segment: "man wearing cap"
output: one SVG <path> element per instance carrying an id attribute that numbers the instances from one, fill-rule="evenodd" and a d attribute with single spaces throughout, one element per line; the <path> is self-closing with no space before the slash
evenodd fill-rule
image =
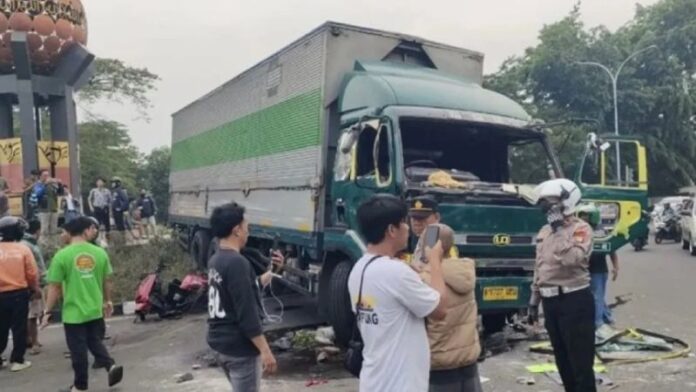
<path id="1" fill-rule="evenodd" d="M 411 231 L 412 231 L 406 256 L 407 261 L 418 259 L 422 253 L 422 247 L 419 239 L 420 239 L 429 225 L 439 224 L 441 221 L 438 202 L 431 196 L 421 196 L 413 199 L 409 202 L 409 214 Z M 459 254 L 456 246 L 451 246 L 448 258 L 458 258 Z"/>

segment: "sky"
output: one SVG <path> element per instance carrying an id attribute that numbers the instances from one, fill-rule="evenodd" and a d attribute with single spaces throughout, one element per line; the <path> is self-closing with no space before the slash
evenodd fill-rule
<path id="1" fill-rule="evenodd" d="M 247 69 L 328 20 L 408 34 L 485 53 L 484 73 L 494 73 L 503 61 L 510 56 L 522 54 L 525 49 L 536 44 L 539 30 L 545 25 L 559 20 L 570 12 L 577 0 L 358 0 L 346 1 L 324 0 L 256 0 L 250 1 L 208 0 L 183 1 L 161 0 L 83 0 L 89 24 L 89 49 L 99 57 L 118 58 L 132 66 L 145 67 L 159 76 L 158 89 L 150 94 L 154 107 L 149 111 L 150 122 L 142 121 L 133 107 L 107 102 L 81 107 L 79 117 L 86 118 L 84 109 L 127 125 L 135 145 L 143 152 L 171 144 L 171 114 Z M 633 17 L 637 3 L 648 6 L 658 0 L 583 0 L 581 4 L 582 21 L 588 26 L 604 25 L 613 30 L 621 26 Z"/>

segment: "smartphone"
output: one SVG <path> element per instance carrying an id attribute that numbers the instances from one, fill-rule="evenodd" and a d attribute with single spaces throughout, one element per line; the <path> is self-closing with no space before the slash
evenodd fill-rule
<path id="1" fill-rule="evenodd" d="M 440 227 L 437 225 L 429 225 L 426 230 L 425 235 L 423 252 L 421 258 L 423 262 L 427 263 L 427 259 L 425 249 L 434 247 L 437 243 L 439 239 Z"/>

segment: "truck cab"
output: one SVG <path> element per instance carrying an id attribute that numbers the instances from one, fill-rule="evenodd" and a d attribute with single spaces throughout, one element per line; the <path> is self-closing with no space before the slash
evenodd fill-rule
<path id="1" fill-rule="evenodd" d="M 442 222 L 452 227 L 456 234 L 456 245 L 461 255 L 474 258 L 477 266 L 477 299 L 489 329 L 499 329 L 501 316 L 527 306 L 535 257 L 535 235 L 546 220 L 534 201 L 533 189 L 539 182 L 564 176 L 544 132 L 538 128 L 521 106 L 509 99 L 469 81 L 444 75 L 422 67 L 394 64 L 357 62 L 355 72 L 347 76 L 339 105 L 343 130 L 337 148 L 331 189 L 334 226 L 357 230 L 356 212 L 361 201 L 375 193 L 390 193 L 406 199 L 428 194 L 439 202 Z"/>

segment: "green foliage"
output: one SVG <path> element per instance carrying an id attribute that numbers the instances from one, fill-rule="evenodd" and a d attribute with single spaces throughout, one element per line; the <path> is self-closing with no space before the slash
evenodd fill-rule
<path id="1" fill-rule="evenodd" d="M 579 65 L 577 61 L 591 61 L 601 63 L 614 70 L 633 52 L 652 45 L 658 46 L 659 50 L 646 52 L 627 62 L 620 75 L 618 85 L 619 126 L 621 134 L 641 136 L 648 147 L 650 170 L 650 188 L 652 194 L 666 194 L 675 192 L 677 188 L 690 184 L 696 174 L 696 118 L 694 108 L 696 97 L 696 2 L 689 0 L 664 0 L 652 6 L 637 8 L 635 18 L 613 34 L 604 27 L 588 29 L 581 23 L 577 5 L 567 17 L 556 23 L 544 27 L 540 32 L 538 46 L 529 49 L 521 56 L 508 59 L 497 73 L 486 78 L 485 83 L 487 87 L 503 93 L 524 104 L 531 114 L 548 122 L 570 118 L 584 118 L 596 121 L 594 126 L 567 125 L 554 128 L 550 138 L 559 153 L 567 176 L 574 176 L 586 135 L 590 131 L 601 133 L 613 132 L 614 126 L 611 83 L 608 75 L 599 68 Z"/>
<path id="2" fill-rule="evenodd" d="M 168 219 L 169 193 L 169 178 L 170 170 L 171 152 L 169 147 L 162 147 L 154 150 L 144 158 L 143 162 L 139 166 L 137 179 L 139 187 L 146 189 L 152 193 L 158 208 L 158 221 L 164 222 Z"/>
<path id="3" fill-rule="evenodd" d="M 107 182 L 107 187 L 111 178 L 115 176 L 121 177 L 124 187 L 128 190 L 129 196 L 133 196 L 137 188 L 136 183 L 136 177 L 139 159 L 139 152 L 133 144 L 126 128 L 120 123 L 104 120 L 96 120 L 88 122 L 79 125 L 81 183 L 83 195 L 86 198 L 90 190 L 94 185 L 97 178 L 102 176 Z"/>
<path id="4" fill-rule="evenodd" d="M 127 102 L 135 106 L 141 117 L 148 119 L 147 110 L 152 106 L 148 94 L 155 89 L 159 77 L 145 68 L 138 68 L 129 66 L 117 59 L 97 58 L 95 62 L 95 74 L 88 84 L 79 91 L 79 99 L 86 103 L 93 103 L 103 99 L 119 103 Z"/>

